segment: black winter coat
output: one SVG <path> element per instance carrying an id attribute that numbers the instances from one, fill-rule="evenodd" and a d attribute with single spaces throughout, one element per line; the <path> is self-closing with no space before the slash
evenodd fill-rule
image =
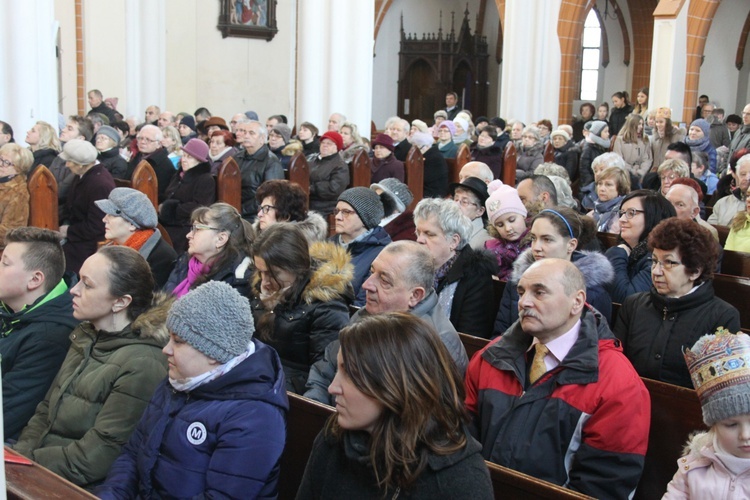
<path id="1" fill-rule="evenodd" d="M 627 116 L 633 112 L 633 106 L 629 104 L 622 108 L 618 108 L 614 107 L 611 112 L 609 119 L 609 130 L 611 136 L 617 135 L 624 124 Z"/>
<path id="2" fill-rule="evenodd" d="M 256 274 L 253 278 L 251 306 L 255 322 L 257 336 L 278 352 L 286 377 L 286 389 L 303 395 L 311 365 L 322 358 L 327 345 L 338 338 L 338 332 L 350 321 L 346 297 L 350 294 L 349 284 L 353 275 L 352 267 L 346 250 L 331 243 L 319 242 L 310 247 L 311 257 L 318 266 L 300 292 L 290 298 L 280 301 L 270 312 L 260 298 L 260 276 Z"/>
<path id="3" fill-rule="evenodd" d="M 447 197 L 449 180 L 448 177 L 448 168 L 446 160 L 440 152 L 437 144 L 433 144 L 428 150 L 423 153 L 424 159 L 424 179 L 423 198 L 433 197 L 442 198 Z"/>
<path id="4" fill-rule="evenodd" d="M 503 158 L 504 150 L 497 146 L 497 142 L 488 148 L 480 148 L 476 144 L 472 146 L 471 156 L 473 161 L 478 161 L 487 164 L 493 173 L 494 179 L 502 179 L 504 156 Z"/>
<path id="5" fill-rule="evenodd" d="M 187 250 L 187 243 L 186 236 L 191 226 L 191 214 L 197 208 L 210 205 L 216 201 L 216 187 L 214 178 L 210 172 L 210 164 L 205 162 L 195 166 L 182 174 L 182 170 L 175 174 L 165 192 L 165 201 L 161 204 L 159 212 L 159 220 L 167 231 L 173 244 L 175 250 L 179 255 Z"/>
<path id="6" fill-rule="evenodd" d="M 257 215 L 258 209 L 258 205 L 255 194 L 258 188 L 264 181 L 274 179 L 284 179 L 284 172 L 280 162 L 276 156 L 271 152 L 267 145 L 263 145 L 262 147 L 252 154 L 245 150 L 241 151 L 234 157 L 239 166 L 242 180 L 241 183 L 242 217 L 248 220 L 254 219 Z"/>
<path id="7" fill-rule="evenodd" d="M 211 276 L 211 280 L 216 281 L 222 281 L 228 284 L 234 288 L 242 295 L 248 297 L 250 290 L 250 278 L 252 274 L 252 266 L 250 257 L 240 254 L 228 265 L 219 270 Z M 183 281 L 187 278 L 189 266 L 190 255 L 186 253 L 179 257 L 166 283 L 163 288 L 163 290 L 170 293 Z"/>
<path id="8" fill-rule="evenodd" d="M 581 154 L 579 167 L 580 181 L 580 185 L 584 186 L 594 182 L 594 175 L 592 167 L 592 163 L 594 159 L 604 153 L 608 152 L 605 148 L 594 143 L 586 142 L 584 146 Z"/>
<path id="9" fill-rule="evenodd" d="M 336 153 L 323 158 L 317 156 L 310 164 L 310 185 L 309 208 L 319 213 L 325 217 L 332 213 L 342 192 L 347 189 L 350 181 L 349 168 L 340 155 Z"/>
<path id="10" fill-rule="evenodd" d="M 740 331 L 739 313 L 736 308 L 715 296 L 712 281 L 703 284 L 693 292 L 680 298 L 670 298 L 660 295 L 653 286 L 650 291 L 638 293 L 630 296 L 624 301 L 614 328 L 615 335 L 623 342 L 624 352 L 640 376 L 690 388 L 694 387 L 683 356 L 683 349 L 692 347 L 701 336 L 715 333 L 716 329 L 721 326 L 735 332 Z"/>
<path id="11" fill-rule="evenodd" d="M 406 138 L 400 142 L 394 147 L 393 155 L 398 161 L 405 162 L 408 154 L 412 146 Z"/>
<path id="12" fill-rule="evenodd" d="M 75 275 L 69 274 L 52 290 L 22 311 L 13 312 L 0 303 L 0 355 L 2 359 L 2 390 L 5 439 L 17 439 L 25 425 L 34 414 L 37 404 L 43 400 L 65 357 L 70 344 L 69 335 L 79 322 L 73 317 L 72 297 L 68 289 L 77 282 Z"/>
<path id="13" fill-rule="evenodd" d="M 441 295 L 451 284 L 456 283 L 449 319 L 458 332 L 480 337 L 487 338 L 491 337 L 496 310 L 494 309 L 493 276 L 498 273 L 496 257 L 486 251 L 473 250 L 468 244 L 459 252 L 458 257 L 449 270 L 445 277 L 439 281 L 436 290 L 437 294 Z"/>
<path id="14" fill-rule="evenodd" d="M 554 163 L 563 166 L 566 170 L 571 180 L 571 182 L 576 180 L 579 174 L 578 172 L 579 154 L 576 145 L 573 141 L 569 140 L 561 149 L 554 148 Z"/>
<path id="15" fill-rule="evenodd" d="M 100 163 L 109 171 L 113 178 L 122 179 L 126 179 L 127 173 L 128 165 L 124 158 L 121 157 L 119 153 L 119 147 L 116 146 L 106 151 L 100 152 L 98 158 Z"/>
<path id="16" fill-rule="evenodd" d="M 29 170 L 29 177 L 34 170 L 38 165 L 43 165 L 49 169 L 51 165 L 59 153 L 55 150 L 48 148 L 33 151 L 33 161 L 32 165 Z"/>
<path id="17" fill-rule="evenodd" d="M 62 225 L 68 224 L 67 240 L 63 247 L 66 259 L 66 270 L 78 273 L 83 262 L 90 256 L 96 252 L 98 243 L 103 240 L 105 232 L 103 219 L 104 213 L 95 205 L 95 201 L 108 198 L 109 194 L 115 187 L 114 181 L 111 175 L 100 163 L 89 169 L 82 177 L 76 176 L 72 184 L 63 215 Z"/>

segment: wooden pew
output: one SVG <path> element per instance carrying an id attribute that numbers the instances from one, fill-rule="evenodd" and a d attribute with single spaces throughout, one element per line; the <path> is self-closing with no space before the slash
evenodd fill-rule
<path id="1" fill-rule="evenodd" d="M 223 162 L 218 172 L 216 181 L 217 189 L 217 201 L 227 203 L 235 208 L 241 213 L 242 209 L 241 190 L 241 175 L 239 166 L 234 158 L 228 157 Z"/>
<path id="2" fill-rule="evenodd" d="M 547 143 L 544 149 L 544 162 L 554 162 L 554 146 L 551 139 L 547 142 Z"/>
<path id="3" fill-rule="evenodd" d="M 459 183 L 460 174 L 460 169 L 456 168 L 457 163 L 455 158 L 446 158 L 445 160 L 448 166 L 448 175 L 449 183 Z"/>
<path id="4" fill-rule="evenodd" d="M 371 167 L 371 160 L 368 154 L 365 150 L 361 149 L 355 155 L 349 165 L 350 183 L 349 187 L 369 187 L 371 183 L 372 172 Z"/>
<path id="5" fill-rule="evenodd" d="M 142 192 L 147 196 L 152 203 L 154 207 L 158 209 L 158 180 L 152 167 L 146 160 L 142 160 L 137 166 L 134 171 L 131 179 L 130 186 L 127 186 Z"/>
<path id="6" fill-rule="evenodd" d="M 309 195 L 310 187 L 310 176 L 308 163 L 303 153 L 298 152 L 290 159 L 288 171 L 286 173 L 286 178 L 292 182 L 299 184 L 304 191 Z"/>
<path id="7" fill-rule="evenodd" d="M 597 232 L 597 236 L 604 250 L 616 246 L 619 238 L 618 234 L 602 232 Z"/>
<path id="8" fill-rule="evenodd" d="M 454 167 L 455 171 L 455 180 L 449 165 L 449 183 L 459 183 L 459 174 L 464 165 L 472 161 L 470 149 L 464 142 L 459 146 Z"/>
<path id="9" fill-rule="evenodd" d="M 750 253 L 729 250 L 725 250 L 723 255 L 721 271 L 724 274 L 743 277 L 750 277 Z"/>
<path id="10" fill-rule="evenodd" d="M 719 238 L 719 241 L 722 247 L 725 245 L 730 229 L 728 226 L 713 224 L 713 227 L 717 230 Z"/>
<path id="11" fill-rule="evenodd" d="M 732 276 L 724 274 L 715 274 L 713 281 L 715 295 L 737 308 L 740 314 L 740 324 L 743 329 L 750 329 L 750 278 L 746 277 Z"/>
<path id="12" fill-rule="evenodd" d="M 418 202 L 423 198 L 424 188 L 424 158 L 420 150 L 416 146 L 412 146 L 407 155 L 405 163 L 405 183 L 409 188 L 413 195 L 413 200 L 406 210 L 413 210 Z"/>
<path id="13" fill-rule="evenodd" d="M 517 151 L 513 142 L 509 141 L 505 149 L 504 154 L 502 182 L 510 186 L 515 187 L 516 183 Z"/>
<path id="14" fill-rule="evenodd" d="M 292 499 L 296 496 L 315 437 L 325 425 L 326 421 L 334 412 L 333 408 L 292 393 L 287 392 L 290 408 L 287 417 L 287 443 L 281 459 L 281 468 L 279 486 L 279 499 Z M 547 499 L 589 499 L 589 497 L 499 465 L 486 462 L 489 470 L 496 498 L 525 500 L 530 498 Z"/>
<path id="15" fill-rule="evenodd" d="M 635 494 L 635 499 L 647 500 L 661 497 L 666 491 L 667 486 L 677 469 L 677 461 L 682 455 L 682 450 L 691 432 L 705 428 L 703 423 L 700 403 L 694 390 L 681 387 L 649 379 L 642 378 L 651 398 L 651 428 L 645 462 L 644 471 Z"/>
<path id="16" fill-rule="evenodd" d="M 35 227 L 44 228 L 56 231 L 59 230 L 57 182 L 52 173 L 43 165 L 39 165 L 27 182 L 30 198 L 29 225 Z"/>
<path id="17" fill-rule="evenodd" d="M 475 354 L 483 349 L 490 341 L 490 340 L 462 333 L 459 332 L 459 337 L 466 351 L 468 358 L 471 360 Z"/>
<path id="18" fill-rule="evenodd" d="M 7 498 L 14 500 L 35 500 L 43 498 L 57 498 L 69 500 L 86 499 L 95 499 L 96 497 L 38 464 L 34 463 L 30 465 L 7 463 L 5 465 Z"/>

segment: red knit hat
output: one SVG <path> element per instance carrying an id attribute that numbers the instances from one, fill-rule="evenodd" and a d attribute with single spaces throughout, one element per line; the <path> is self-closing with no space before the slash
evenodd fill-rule
<path id="1" fill-rule="evenodd" d="M 337 150 L 341 151 L 344 147 L 343 140 L 342 136 L 338 132 L 332 131 L 328 131 L 323 134 L 320 138 L 321 143 L 324 139 L 328 139 L 336 144 Z"/>

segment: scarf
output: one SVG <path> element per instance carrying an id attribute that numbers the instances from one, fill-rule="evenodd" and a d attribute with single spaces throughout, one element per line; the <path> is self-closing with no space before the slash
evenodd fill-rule
<path id="1" fill-rule="evenodd" d="M 210 270 L 210 265 L 206 264 L 203 264 L 194 257 L 191 257 L 189 261 L 187 277 L 173 290 L 173 294 L 178 298 L 183 296 L 189 292 L 192 285 L 197 279 L 199 276 L 207 274 Z"/>
<path id="2" fill-rule="evenodd" d="M 705 135 L 703 138 L 692 140 L 687 137 L 684 140 L 685 144 L 687 144 L 691 149 L 695 149 L 700 151 L 704 150 L 709 142 L 709 138 Z"/>
<path id="3" fill-rule="evenodd" d="M 605 139 L 590 132 L 584 141 L 598 145 L 607 150 L 610 148 L 611 143 L 611 139 Z"/>
<path id="4" fill-rule="evenodd" d="M 628 268 L 630 268 L 649 252 L 648 248 L 647 239 L 640 242 L 632 249 L 630 254 L 628 258 Z"/>
<path id="5" fill-rule="evenodd" d="M 214 380 L 227 373 L 255 352 L 255 344 L 251 341 L 245 351 L 239 355 L 203 374 L 189 378 L 180 380 L 169 378 L 170 385 L 176 390 L 182 392 L 189 392 L 198 387 Z"/>
<path id="6" fill-rule="evenodd" d="M 462 143 L 468 139 L 468 132 L 464 132 L 463 134 L 459 134 L 454 136 L 453 138 L 453 142 L 457 144 L 461 144 Z"/>
<path id="7" fill-rule="evenodd" d="M 602 232 L 606 232 L 610 226 L 612 221 L 615 217 L 619 217 L 618 210 L 623 196 L 618 196 L 613 199 L 606 202 L 601 202 L 597 199 L 594 204 L 594 218 L 597 223 L 597 231 Z"/>
<path id="8" fill-rule="evenodd" d="M 508 280 L 513 270 L 513 265 L 518 257 L 530 244 L 526 239 L 529 229 L 526 229 L 520 237 L 515 241 L 509 241 L 499 238 L 493 238 L 485 243 L 485 249 L 489 250 L 497 259 L 499 270 L 497 275 L 500 280 Z"/>
<path id="9" fill-rule="evenodd" d="M 124 246 L 134 249 L 134 250 L 139 251 L 142 247 L 155 232 L 153 228 L 151 229 L 146 229 L 136 230 L 128 239 L 124 244 Z M 117 243 L 113 241 L 113 245 L 117 245 Z"/>
<path id="10" fill-rule="evenodd" d="M 433 287 L 437 290 L 439 282 L 446 276 L 450 269 L 457 259 L 459 255 L 458 250 L 454 255 L 445 262 L 436 272 Z"/>

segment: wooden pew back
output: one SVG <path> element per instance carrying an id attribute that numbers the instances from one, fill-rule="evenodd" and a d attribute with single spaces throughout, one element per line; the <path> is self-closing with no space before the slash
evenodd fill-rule
<path id="1" fill-rule="evenodd" d="M 288 170 L 286 174 L 287 175 L 287 179 L 300 185 L 303 190 L 309 195 L 310 187 L 310 176 L 309 167 L 306 159 L 302 151 L 294 154 L 290 160 Z"/>
<path id="2" fill-rule="evenodd" d="M 730 229 L 728 226 L 714 224 L 713 226 L 717 230 L 719 238 L 719 241 L 722 247 L 725 245 Z"/>
<path id="3" fill-rule="evenodd" d="M 11 463 L 5 464 L 7 498 L 14 500 L 35 500 L 43 498 L 57 498 L 69 500 L 88 499 L 97 499 L 95 496 L 36 463 L 30 465 Z"/>
<path id="4" fill-rule="evenodd" d="M 216 181 L 217 191 L 217 201 L 226 203 L 234 207 L 241 213 L 242 211 L 241 188 L 241 175 L 239 166 L 233 157 L 228 157 L 223 162 L 218 172 Z"/>
<path id="5" fill-rule="evenodd" d="M 371 160 L 366 150 L 360 149 L 355 155 L 349 165 L 350 183 L 349 187 L 365 187 L 370 188 L 372 172 L 371 167 Z"/>
<path id="6" fill-rule="evenodd" d="M 142 160 L 135 169 L 131 181 L 131 186 L 132 188 L 142 192 L 149 198 L 155 208 L 158 208 L 158 180 L 152 167 L 146 160 Z"/>
<path id="7" fill-rule="evenodd" d="M 603 232 L 597 232 L 597 236 L 604 250 L 616 246 L 620 235 L 616 234 Z"/>
<path id="8" fill-rule="evenodd" d="M 472 161 L 471 154 L 469 146 L 463 143 L 459 146 L 457 153 L 455 166 L 456 175 L 454 181 L 449 169 L 449 182 L 454 183 L 459 183 L 459 178 L 458 174 L 463 167 L 468 163 Z"/>
<path id="9" fill-rule="evenodd" d="M 750 278 L 744 277 L 733 276 L 722 274 L 715 274 L 713 284 L 716 296 L 722 299 L 737 308 L 740 314 L 740 323 L 742 328 L 746 329 L 750 328 Z"/>
<path id="10" fill-rule="evenodd" d="M 725 250 L 723 255 L 721 271 L 724 274 L 743 277 L 750 277 L 750 253 L 741 252 L 729 250 Z"/>
<path id="11" fill-rule="evenodd" d="M 544 149 L 544 162 L 554 162 L 554 146 L 552 142 L 552 140 L 549 140 L 546 145 Z"/>
<path id="12" fill-rule="evenodd" d="M 424 188 L 424 158 L 420 150 L 416 146 L 412 146 L 407 155 L 405 163 L 405 183 L 409 188 L 413 195 L 413 200 L 406 210 L 413 210 L 418 202 L 423 198 Z"/>
<path id="13" fill-rule="evenodd" d="M 27 182 L 30 198 L 29 225 L 31 226 L 53 230 L 55 231 L 59 230 L 57 182 L 52 173 L 43 165 L 39 165 Z"/>
<path id="14" fill-rule="evenodd" d="M 448 166 L 448 175 L 449 183 L 459 183 L 460 173 L 460 168 L 457 168 L 457 162 L 455 158 L 446 158 L 445 160 Z"/>
<path id="15" fill-rule="evenodd" d="M 635 495 L 635 499 L 647 499 L 660 498 L 666 491 L 667 486 L 677 469 L 677 461 L 682 455 L 682 450 L 691 432 L 705 428 L 702 418 L 702 412 L 698 398 L 694 390 L 689 389 L 649 379 L 642 378 L 651 398 L 651 428 L 644 470 Z"/>
<path id="16" fill-rule="evenodd" d="M 517 152 L 513 141 L 509 141 L 505 148 L 503 165 L 502 182 L 510 186 L 515 187 L 516 183 Z"/>

